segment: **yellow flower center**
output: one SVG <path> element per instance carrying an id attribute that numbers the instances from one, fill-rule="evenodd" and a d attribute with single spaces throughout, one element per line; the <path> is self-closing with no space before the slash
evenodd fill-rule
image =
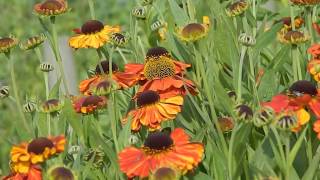
<path id="1" fill-rule="evenodd" d="M 187 38 L 191 37 L 195 37 L 200 36 L 205 33 L 205 28 L 202 24 L 196 23 L 192 23 L 187 25 L 182 29 L 182 36 Z"/>
<path id="2" fill-rule="evenodd" d="M 90 20 L 88 21 L 82 25 L 81 30 L 82 33 L 87 34 L 91 34 L 99 32 L 104 29 L 104 27 L 103 23 L 99 22 L 101 21 L 94 20 Z"/>
<path id="3" fill-rule="evenodd" d="M 43 137 L 38 137 L 40 138 L 37 138 L 31 141 L 28 145 L 27 150 L 29 153 L 33 153 L 38 155 L 43 153 L 44 152 L 46 148 L 50 148 L 54 147 L 54 145 L 52 141 L 47 138 Z"/>
<path id="4" fill-rule="evenodd" d="M 174 75 L 175 73 L 175 66 L 173 62 L 170 58 L 164 57 L 160 57 L 162 58 L 155 59 L 151 59 L 146 62 L 144 69 L 144 73 L 145 77 L 149 80 L 152 80 L 156 78 L 160 78 L 161 79 L 166 77 L 170 77 Z"/>

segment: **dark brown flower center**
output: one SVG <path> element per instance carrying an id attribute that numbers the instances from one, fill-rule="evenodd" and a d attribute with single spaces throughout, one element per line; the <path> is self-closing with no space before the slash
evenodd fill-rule
<path id="1" fill-rule="evenodd" d="M 99 64 L 97 65 L 95 69 L 97 75 L 98 74 L 103 74 L 101 73 L 101 69 L 102 69 L 104 73 L 108 74 L 109 72 L 109 61 L 105 60 L 106 61 L 103 61 Z M 118 71 L 118 66 L 114 63 L 112 63 L 112 71 L 114 72 Z"/>
<path id="2" fill-rule="evenodd" d="M 294 95 L 299 96 L 305 94 L 314 95 L 312 96 L 317 95 L 317 89 L 315 85 L 314 85 L 310 82 L 306 80 L 302 80 L 298 81 L 292 84 L 290 88 L 289 89 L 290 93 L 292 93 Z"/>
<path id="3" fill-rule="evenodd" d="M 59 101 L 58 99 L 49 99 L 51 100 L 47 100 L 44 104 L 44 106 L 48 108 L 52 106 L 58 106 L 60 102 Z"/>
<path id="4" fill-rule="evenodd" d="M 1 38 L 0 41 L 0 47 L 4 47 L 9 45 L 15 42 L 14 41 L 12 38 L 5 37 L 7 38 Z"/>
<path id="5" fill-rule="evenodd" d="M 123 34 L 119 33 L 113 33 L 111 37 L 115 43 L 116 42 L 118 44 L 124 44 L 126 42 L 126 38 Z"/>
<path id="6" fill-rule="evenodd" d="M 54 169 L 53 169 L 51 173 L 51 177 L 55 180 L 73 180 L 75 179 L 73 173 L 71 172 L 72 171 L 64 167 L 58 167 Z"/>
<path id="7" fill-rule="evenodd" d="M 157 57 L 164 56 L 168 56 L 169 54 L 169 53 L 165 48 L 161 47 L 152 47 L 154 48 L 150 48 L 147 53 L 146 56 L 146 58 L 150 58 L 155 57 L 155 58 Z"/>
<path id="8" fill-rule="evenodd" d="M 296 123 L 297 122 L 295 117 L 291 116 L 283 116 L 283 118 L 282 116 L 280 120 L 279 118 L 278 124 L 281 128 L 288 129 L 294 126 Z"/>
<path id="9" fill-rule="evenodd" d="M 200 35 L 204 33 L 205 33 L 205 27 L 202 25 L 198 23 L 193 23 L 186 25 L 182 30 L 182 36 L 187 37 L 198 35 Z"/>
<path id="10" fill-rule="evenodd" d="M 231 98 L 236 98 L 236 94 L 235 91 L 230 91 L 226 94 Z"/>
<path id="11" fill-rule="evenodd" d="M 101 31 L 104 27 L 103 23 L 99 22 L 101 21 L 94 20 L 90 20 L 88 21 L 82 25 L 81 30 L 82 33 L 87 34 L 91 34 L 96 33 Z"/>
<path id="12" fill-rule="evenodd" d="M 284 36 L 284 40 L 285 39 L 289 41 L 298 39 L 303 38 L 304 38 L 304 34 L 302 32 L 298 31 L 291 31 L 287 32 Z"/>
<path id="13" fill-rule="evenodd" d="M 63 4 L 60 2 L 56 0 L 46 0 L 45 2 L 41 4 L 40 9 L 45 10 L 51 10 L 55 11 L 53 10 L 58 10 L 62 8 L 63 8 Z"/>
<path id="14" fill-rule="evenodd" d="M 44 152 L 46 148 L 50 148 L 54 147 L 54 145 L 52 141 L 47 138 L 43 137 L 38 137 L 40 138 L 37 138 L 31 141 L 28 145 L 27 150 L 29 153 L 33 153 L 38 155 L 43 153 Z"/>
<path id="15" fill-rule="evenodd" d="M 164 150 L 171 147 L 173 145 L 173 141 L 170 136 L 166 133 L 160 132 L 153 132 L 155 133 L 150 133 L 144 143 L 144 146 L 149 148 L 153 150 Z"/>
<path id="16" fill-rule="evenodd" d="M 96 87 L 98 89 L 106 89 L 110 88 L 111 84 L 110 81 L 106 80 L 99 82 Z"/>
<path id="17" fill-rule="evenodd" d="M 160 97 L 158 93 L 154 91 L 148 90 L 146 91 L 145 91 L 139 94 L 137 98 L 137 104 L 139 107 L 147 105 L 153 104 L 159 101 L 160 99 Z"/>
<path id="18" fill-rule="evenodd" d="M 156 180 L 175 180 L 176 178 L 176 174 L 174 170 L 170 168 L 166 167 L 161 167 L 163 168 L 160 168 L 156 171 L 154 175 L 155 179 Z"/>
<path id="19" fill-rule="evenodd" d="M 253 112 L 251 108 L 248 106 L 243 104 L 238 106 L 237 105 L 238 115 L 240 116 L 244 116 L 245 119 L 251 118 L 253 116 Z"/>
<path id="20" fill-rule="evenodd" d="M 91 105 L 95 106 L 99 105 L 102 101 L 103 103 L 103 99 L 102 98 L 98 96 L 93 95 L 91 96 L 86 97 L 82 104 L 83 107 L 89 106 L 93 106 Z"/>

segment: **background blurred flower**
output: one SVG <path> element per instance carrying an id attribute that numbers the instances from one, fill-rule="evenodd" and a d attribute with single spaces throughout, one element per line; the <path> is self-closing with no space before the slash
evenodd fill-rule
<path id="1" fill-rule="evenodd" d="M 0 53 L 7 53 L 14 47 L 18 44 L 18 40 L 16 38 L 12 37 L 3 37 L 5 38 L 0 38 Z"/>
<path id="2" fill-rule="evenodd" d="M 66 0 L 46 0 L 41 3 L 36 4 L 34 7 L 34 12 L 39 15 L 42 16 L 55 16 L 60 15 L 68 11 L 68 4 Z"/>

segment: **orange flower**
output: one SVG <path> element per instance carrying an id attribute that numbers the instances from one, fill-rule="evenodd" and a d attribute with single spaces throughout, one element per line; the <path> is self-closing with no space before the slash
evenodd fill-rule
<path id="1" fill-rule="evenodd" d="M 277 115 L 278 114 L 285 113 L 290 115 L 294 114 L 297 118 L 298 122 L 297 126 L 294 130 L 298 130 L 303 125 L 310 121 L 310 114 L 304 108 L 310 109 L 317 118 L 320 118 L 320 94 L 318 89 L 310 82 L 305 80 L 301 80 L 292 84 L 288 91 L 288 95 L 282 94 L 273 97 L 273 99 L 269 102 L 263 103 L 263 106 L 271 107 Z"/>
<path id="2" fill-rule="evenodd" d="M 3 178 L 3 180 L 42 180 L 42 172 L 40 168 L 36 166 L 35 167 L 34 165 L 30 167 L 27 173 L 21 173 L 11 172 L 13 173 Z"/>
<path id="3" fill-rule="evenodd" d="M 320 119 L 319 119 L 315 121 L 313 125 L 313 129 L 317 134 L 317 138 L 320 139 Z"/>
<path id="4" fill-rule="evenodd" d="M 107 99 L 103 96 L 89 95 L 91 96 L 75 97 L 73 101 L 73 106 L 75 110 L 77 113 L 88 114 L 92 113 L 99 109 L 106 107 L 107 103 Z"/>
<path id="5" fill-rule="evenodd" d="M 34 10 L 38 15 L 45 16 L 56 16 L 64 13 L 68 11 L 68 5 L 66 1 L 64 0 L 46 0 L 45 2 L 39 3 L 34 6 Z"/>
<path id="6" fill-rule="evenodd" d="M 88 21 L 82 25 L 81 29 L 77 29 L 73 30 L 78 34 L 69 39 L 69 46 L 76 49 L 81 48 L 93 48 L 97 49 L 101 47 L 105 44 L 111 42 L 111 37 L 113 33 L 117 33 L 121 31 L 119 26 L 113 26 L 105 25 L 101 22 L 96 20 L 90 20 Z"/>
<path id="7" fill-rule="evenodd" d="M 100 83 L 104 81 L 108 81 L 109 69 L 109 61 L 102 61 L 97 65 L 95 69 L 95 74 L 92 78 L 86 79 L 80 82 L 79 87 L 80 92 L 84 94 L 85 95 L 89 95 L 93 94 L 93 89 L 97 87 Z M 119 71 L 118 67 L 116 64 L 112 63 L 112 79 L 117 85 L 116 89 L 123 88 L 127 88 L 133 85 L 134 82 L 132 80 L 137 76 L 134 74 L 124 74 L 120 72 Z"/>
<path id="8" fill-rule="evenodd" d="M 177 95 L 185 95 L 188 90 L 192 95 L 197 95 L 196 88 L 192 81 L 183 78 L 183 74 L 190 65 L 186 64 L 173 60 L 166 49 L 161 47 L 154 47 L 156 48 L 151 48 L 148 52 L 145 60 L 145 64 L 126 64 L 125 69 L 124 75 L 129 75 L 136 74 L 135 78 L 131 78 L 131 84 L 136 84 L 138 83 L 142 85 L 138 92 L 142 92 L 147 90 L 158 91 L 162 98 L 171 97 Z"/>
<path id="9" fill-rule="evenodd" d="M 308 49 L 308 53 L 312 55 L 314 59 L 320 59 L 320 44 L 314 44 L 309 48 Z"/>
<path id="10" fill-rule="evenodd" d="M 317 80 L 315 81 L 320 82 L 320 60 L 318 59 L 312 59 L 312 60 L 308 62 L 307 69 L 309 73 L 313 76 L 314 80 Z"/>
<path id="11" fill-rule="evenodd" d="M 181 110 L 181 106 L 183 105 L 183 96 L 176 96 L 164 99 L 159 97 L 161 96 L 155 91 L 148 90 L 138 94 L 136 98 L 138 108 L 131 111 L 128 114 L 122 121 L 123 124 L 127 123 L 128 118 L 132 117 L 131 128 L 132 131 L 137 131 L 141 129 L 141 125 L 149 127 L 149 130 L 153 130 L 160 129 L 160 125 L 162 121 L 174 119 Z"/>
<path id="12" fill-rule="evenodd" d="M 170 135 L 166 133 L 162 132 L 158 132 L 150 133 L 146 139 L 144 143 L 141 148 L 132 147 L 128 147 L 121 151 L 118 155 L 119 160 L 119 164 L 121 171 L 125 173 L 129 178 L 138 177 L 143 178 L 148 176 L 150 172 L 154 172 L 157 168 L 165 166 L 176 168 L 184 173 L 197 167 L 203 156 L 204 148 L 202 143 L 193 143 L 189 141 L 189 137 L 182 128 L 177 128 L 172 131 Z"/>
<path id="13" fill-rule="evenodd" d="M 14 172 L 21 173 L 27 173 L 32 165 L 38 164 L 43 162 L 53 156 L 64 151 L 65 142 L 66 142 L 65 138 L 62 134 L 61 136 L 53 137 L 40 137 L 32 140 L 31 142 L 27 143 L 22 143 L 19 145 L 13 146 L 10 153 L 11 155 L 12 168 Z"/>

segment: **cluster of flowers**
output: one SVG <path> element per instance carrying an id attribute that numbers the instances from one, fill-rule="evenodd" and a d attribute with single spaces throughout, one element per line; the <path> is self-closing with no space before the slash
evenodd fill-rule
<path id="1" fill-rule="evenodd" d="M 125 64 L 124 71 L 120 71 L 116 63 L 108 60 L 103 60 L 98 64 L 89 78 L 81 81 L 79 86 L 80 96 L 70 96 L 75 112 L 85 115 L 92 114 L 107 106 L 107 95 L 115 91 L 139 86 L 138 92 L 132 98 L 136 103 L 136 108 L 132 110 L 121 120 L 122 124 L 130 123 L 132 132 L 137 132 L 143 127 L 147 127 L 149 132 L 142 147 L 127 147 L 118 154 L 120 169 L 129 177 L 146 177 L 152 174 L 183 174 L 190 170 L 194 169 L 203 158 L 204 148 L 202 143 L 190 142 L 190 138 L 183 129 L 177 128 L 169 133 L 161 131 L 161 122 L 175 119 L 182 108 L 185 94 L 189 93 L 193 95 L 197 95 L 197 90 L 193 82 L 184 77 L 186 71 L 191 65 L 178 61 L 164 47 L 155 47 L 148 50 L 143 64 Z M 64 151 L 66 138 L 62 135 L 55 137 L 38 137 L 30 141 L 13 146 L 11 153 L 11 174 L 3 179 L 29 179 L 42 179 L 42 170 L 40 164 Z M 80 28 L 72 30 L 77 34 L 69 38 L 69 46 L 75 49 L 88 48 L 100 50 L 107 44 L 114 46 L 124 46 L 127 41 L 126 37 L 122 34 L 119 26 L 108 26 L 97 20 L 88 20 Z M 205 16 L 202 23 L 192 23 L 177 29 L 177 36 L 184 41 L 196 41 L 202 38 L 208 33 L 209 25 L 209 19 Z M 34 6 L 34 12 L 42 18 L 48 17 L 53 18 L 68 11 L 68 3 L 64 0 L 47 0 Z M 40 107 L 41 111 L 53 115 L 57 114 L 64 104 L 57 99 L 47 99 Z M 31 38 L 21 45 L 21 49 L 28 50 L 36 48 L 45 41 L 46 36 L 42 34 Z M 19 43 L 15 37 L 0 38 L 0 52 L 9 54 L 11 49 Z M 59 178 L 59 174 L 65 174 L 64 178 L 74 179 L 72 172 L 65 167 L 58 167 L 51 171 L 51 176 Z M 35 103 L 29 103 L 24 106 L 25 112 L 33 112 L 36 108 Z M 49 64 L 41 64 L 40 67 L 43 72 L 53 71 L 53 66 Z M 6 87 L 0 91 L 2 96 L 8 96 L 9 89 Z M 159 22 L 152 23 L 151 30 L 159 29 Z M 162 24 L 159 33 L 164 40 L 165 31 Z"/>

